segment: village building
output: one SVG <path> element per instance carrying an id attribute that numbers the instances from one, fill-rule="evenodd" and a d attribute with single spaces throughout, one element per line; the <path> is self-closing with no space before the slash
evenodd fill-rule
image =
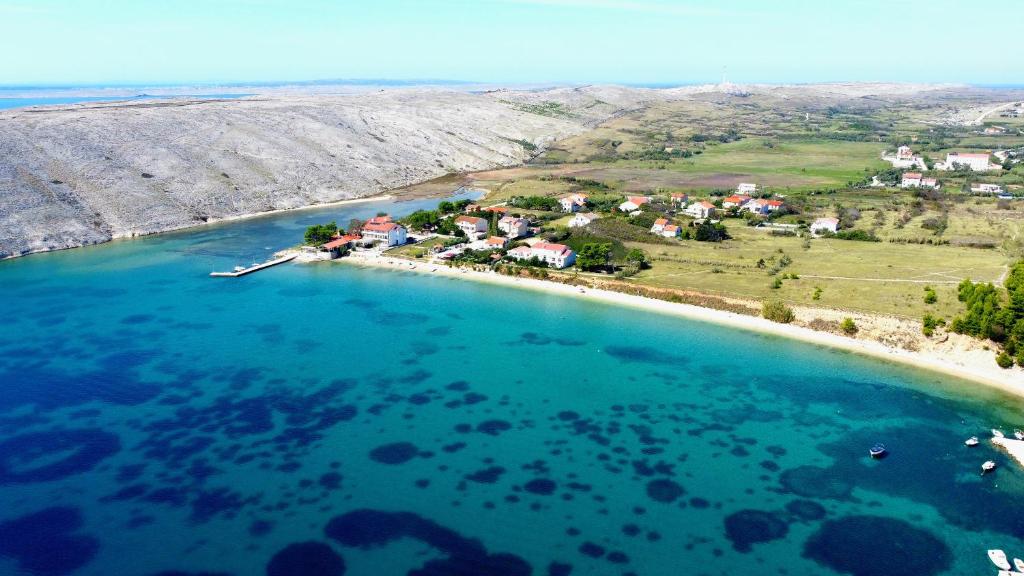
<path id="1" fill-rule="evenodd" d="M 750 195 L 756 193 L 756 184 L 750 183 L 740 183 L 737 187 L 737 192 L 740 194 Z"/>
<path id="2" fill-rule="evenodd" d="M 407 231 L 405 227 L 395 222 L 391 221 L 390 217 L 377 217 L 372 219 L 362 226 L 361 232 L 363 241 L 382 244 L 387 247 L 402 245 L 407 242 Z"/>
<path id="3" fill-rule="evenodd" d="M 507 216 L 500 219 L 498 223 L 498 229 L 506 234 L 510 238 L 516 238 L 527 235 L 529 224 L 528 220 L 521 218 Z"/>
<path id="4" fill-rule="evenodd" d="M 986 135 L 997 135 L 1002 134 L 1006 132 L 1006 128 L 999 126 L 990 126 L 985 128 L 983 132 Z"/>
<path id="5" fill-rule="evenodd" d="M 825 233 L 830 233 L 834 234 L 838 232 L 839 222 L 838 218 L 818 218 L 810 225 L 810 232 L 814 235 L 819 235 Z"/>
<path id="6" fill-rule="evenodd" d="M 714 215 L 716 208 L 713 204 L 707 201 L 699 201 L 690 205 L 685 209 L 685 213 L 697 219 L 702 219 L 710 217 Z"/>
<path id="7" fill-rule="evenodd" d="M 682 208 L 688 203 L 689 199 L 687 194 L 683 193 L 673 193 L 670 198 L 671 204 L 674 208 Z"/>
<path id="8" fill-rule="evenodd" d="M 920 172 L 907 172 L 902 175 L 900 186 L 902 188 L 915 188 L 920 187 L 923 176 Z"/>
<path id="9" fill-rule="evenodd" d="M 471 213 L 478 212 L 481 210 L 481 206 L 478 204 L 469 204 L 465 207 L 464 212 L 467 213 Z"/>
<path id="10" fill-rule="evenodd" d="M 456 218 L 455 221 L 456 226 L 464 232 L 467 236 L 474 237 L 478 234 L 486 233 L 488 229 L 488 221 L 483 218 L 463 215 Z"/>
<path id="11" fill-rule="evenodd" d="M 908 146 L 904 145 L 898 147 L 896 155 L 896 159 L 905 161 L 913 159 L 913 154 L 912 149 Z"/>
<path id="12" fill-rule="evenodd" d="M 639 211 L 642 206 L 651 202 L 651 198 L 646 196 L 632 196 L 634 197 L 629 197 L 618 207 L 620 211 L 628 213 Z"/>
<path id="13" fill-rule="evenodd" d="M 573 228 L 585 227 L 601 217 L 595 213 L 577 213 L 568 221 L 568 227 Z"/>
<path id="14" fill-rule="evenodd" d="M 669 221 L 664 218 L 657 218 L 654 222 L 650 230 L 651 233 L 660 235 L 665 227 L 669 225 Z"/>
<path id="15" fill-rule="evenodd" d="M 959 166 L 964 166 L 973 171 L 987 171 L 994 168 L 990 163 L 990 155 L 986 153 L 966 153 L 950 152 L 947 156 L 944 168 L 947 170 L 954 170 Z"/>
<path id="16" fill-rule="evenodd" d="M 939 189 L 940 185 L 936 178 L 922 178 L 920 185 L 921 187 L 926 188 Z"/>
<path id="17" fill-rule="evenodd" d="M 570 266 L 575 262 L 576 256 L 574 252 L 565 245 L 551 243 L 541 242 L 532 245 L 532 255 L 547 263 L 550 266 L 559 269 Z"/>
<path id="18" fill-rule="evenodd" d="M 508 245 L 509 239 L 505 237 L 495 236 L 491 236 L 486 239 L 485 244 L 486 248 L 491 249 L 495 249 L 502 250 Z"/>
<path id="19" fill-rule="evenodd" d="M 743 206 L 743 209 L 755 214 L 766 215 L 781 210 L 784 206 L 784 202 L 777 200 L 772 200 L 756 199 L 749 202 Z"/>
<path id="20" fill-rule="evenodd" d="M 670 224 L 663 227 L 660 233 L 660 235 L 667 238 L 680 237 L 682 231 L 681 227 L 677 225 L 672 225 Z"/>
<path id="21" fill-rule="evenodd" d="M 533 251 L 531 247 L 527 246 L 519 246 L 508 251 L 506 255 L 511 258 L 518 260 L 527 260 L 533 257 Z"/>
<path id="22" fill-rule="evenodd" d="M 983 183 L 976 183 L 971 186 L 971 193 L 990 194 L 999 194 L 1003 192 L 1003 190 L 1001 186 L 997 184 Z"/>
<path id="23" fill-rule="evenodd" d="M 746 195 L 731 195 L 731 196 L 724 198 L 722 204 L 723 208 L 727 209 L 742 206 L 751 200 L 751 197 Z"/>
<path id="24" fill-rule="evenodd" d="M 484 211 L 494 213 L 501 215 L 507 215 L 509 212 L 509 207 L 502 205 L 494 205 L 496 206 L 491 206 L 484 208 Z"/>
<path id="25" fill-rule="evenodd" d="M 568 195 L 559 199 L 559 203 L 563 212 L 570 213 L 574 213 L 585 207 L 588 199 L 588 195 L 579 193 Z"/>

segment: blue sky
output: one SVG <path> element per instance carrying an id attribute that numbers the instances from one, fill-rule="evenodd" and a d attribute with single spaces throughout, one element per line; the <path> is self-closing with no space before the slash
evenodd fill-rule
<path id="1" fill-rule="evenodd" d="M 539 83 L 567 82 L 676 83 L 718 81 L 724 66 L 734 82 L 798 82 L 864 80 L 999 83 L 1024 83 L 1024 63 L 1020 33 L 1024 26 L 1024 2 L 987 5 L 959 0 L 759 0 L 464 0 L 0 0 L 0 84 L 173 83 L 312 80 L 331 78 L 437 78 L 492 82 Z"/>

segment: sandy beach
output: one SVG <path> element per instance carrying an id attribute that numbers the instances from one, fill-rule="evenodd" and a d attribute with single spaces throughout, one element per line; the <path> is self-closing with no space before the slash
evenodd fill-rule
<path id="1" fill-rule="evenodd" d="M 789 338 L 888 360 L 980 383 L 1024 398 L 1024 376 L 1020 369 L 1003 370 L 995 364 L 993 352 L 985 349 L 981 342 L 958 335 L 950 335 L 950 339 L 922 350 L 909 350 L 870 339 L 849 337 L 791 324 L 782 324 L 758 317 L 686 304 L 671 302 L 594 288 L 583 288 L 557 282 L 449 267 L 445 265 L 411 261 L 393 257 L 356 252 L 337 261 L 350 265 L 378 267 L 503 285 L 602 302 L 619 306 L 629 307 L 756 332 Z M 882 325 L 893 323 L 895 319 L 879 318 Z M 842 315 L 839 311 L 815 310 Z"/>

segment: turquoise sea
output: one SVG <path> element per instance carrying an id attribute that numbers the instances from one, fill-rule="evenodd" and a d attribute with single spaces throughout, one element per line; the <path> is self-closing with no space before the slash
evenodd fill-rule
<path id="1" fill-rule="evenodd" d="M 295 242 L 309 223 L 410 211 L 433 202 L 376 203 L 294 212 L 0 263 L 0 574 L 59 575 L 613 575 L 876 575 L 995 574 L 984 552 L 991 547 L 1024 556 L 1024 472 L 988 445 L 965 448 L 964 438 L 1024 425 L 1023 402 L 961 381 L 811 345 L 630 309 L 461 280 L 332 264 L 284 265 L 239 279 L 212 279 L 208 272 L 263 259 L 272 251 Z M 890 456 L 874 462 L 866 451 L 881 440 Z M 1000 465 L 982 478 L 978 466 L 989 458 Z"/>

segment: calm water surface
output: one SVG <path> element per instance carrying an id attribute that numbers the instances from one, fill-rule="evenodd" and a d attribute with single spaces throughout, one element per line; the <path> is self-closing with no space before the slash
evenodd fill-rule
<path id="1" fill-rule="evenodd" d="M 208 272 L 259 259 L 297 240 L 308 223 L 411 210 L 430 203 L 368 204 L 293 213 L 0 263 L 0 574 L 66 575 L 255 574 L 325 575 L 454 574 L 534 575 L 823 574 L 990 574 L 987 547 L 1024 555 L 1024 473 L 986 444 L 969 450 L 962 440 L 995 427 L 1024 426 L 1021 402 L 954 380 L 812 346 L 633 310 L 464 281 L 330 264 L 280 266 L 242 279 L 210 279 Z M 878 462 L 866 457 L 869 445 L 885 441 L 892 455 Z M 995 473 L 981 478 L 978 466 L 988 458 L 1001 464 Z"/>

